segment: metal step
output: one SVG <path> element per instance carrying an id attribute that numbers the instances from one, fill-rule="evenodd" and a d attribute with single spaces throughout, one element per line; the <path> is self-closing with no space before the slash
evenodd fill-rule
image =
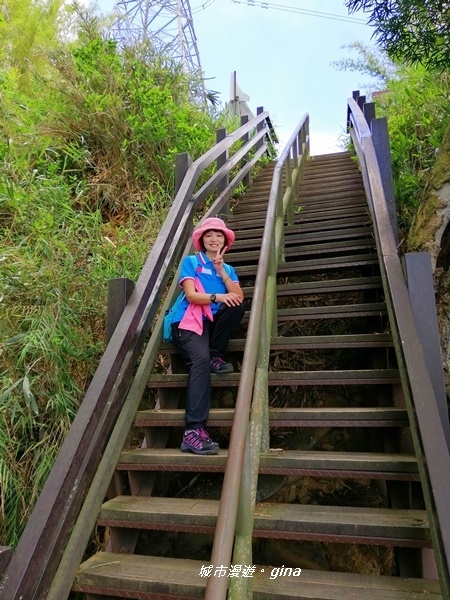
<path id="1" fill-rule="evenodd" d="M 269 408 L 269 423 L 271 427 L 292 427 L 296 428 L 309 427 L 399 427 L 409 424 L 406 409 L 388 407 L 384 408 L 376 407 L 369 408 L 353 407 L 342 407 L 336 408 L 323 407 L 319 408 Z M 135 423 L 137 427 L 171 426 L 176 427 L 185 427 L 185 409 L 151 409 L 139 411 L 136 416 Z M 234 408 L 214 408 L 209 411 L 208 425 L 212 427 L 231 427 L 234 415 Z"/>
<path id="2" fill-rule="evenodd" d="M 277 275 L 280 276 L 287 273 L 298 273 L 321 270 L 320 271 L 332 269 L 345 268 L 353 268 L 359 266 L 363 266 L 378 265 L 378 256 L 374 253 L 369 254 L 365 254 L 331 257 L 280 263 L 277 270 Z M 245 266 L 235 266 L 236 274 L 241 278 L 246 277 L 256 276 L 257 265 L 249 265 Z"/>
<path id="3" fill-rule="evenodd" d="M 292 232 L 299 232 L 303 233 L 337 229 L 344 229 L 354 227 L 368 226 L 368 227 L 372 228 L 372 224 L 369 215 L 353 217 L 349 216 L 344 219 L 338 219 L 319 222 L 321 223 L 305 222 L 300 225 L 294 225 L 285 227 L 285 232 L 288 234 Z"/>
<path id="4" fill-rule="evenodd" d="M 89 593 L 95 596 L 117 596 L 117 591 L 122 598 L 145 600 L 176 600 L 194 598 L 199 599 L 204 597 L 208 570 L 209 563 L 195 560 L 100 552 L 82 564 L 76 575 L 73 591 Z M 253 600 L 436 600 L 442 600 L 438 582 L 429 580 L 393 577 L 350 574 L 305 570 L 291 571 L 277 567 L 261 565 L 253 565 L 251 569 L 246 571 L 246 576 L 252 577 Z M 224 572 L 217 566 L 213 566 L 208 576 L 223 576 Z"/>
<path id="5" fill-rule="evenodd" d="M 321 220 L 317 220 L 300 217 L 294 218 L 294 224 L 290 225 L 285 228 L 286 233 L 302 230 L 307 227 L 313 227 L 322 229 L 329 228 L 359 226 L 363 224 L 370 223 L 370 218 L 365 210 L 360 214 L 353 215 L 352 211 L 349 215 L 332 219 L 325 215 L 328 218 Z M 229 223 L 236 232 L 239 237 L 244 231 L 249 230 L 253 232 L 257 230 L 261 230 L 261 235 L 265 222 L 265 218 L 260 219 L 242 220 L 237 220 L 233 223 Z"/>
<path id="6" fill-rule="evenodd" d="M 369 370 L 296 371 L 282 372 L 268 372 L 268 385 L 272 387 L 287 385 L 301 385 L 305 386 L 318 385 L 390 385 L 400 383 L 399 371 L 395 369 L 373 369 Z M 187 387 L 188 374 L 154 374 L 149 377 L 148 388 L 162 388 Z M 211 387 L 235 387 L 239 385 L 240 379 L 240 373 L 211 374 Z"/>
<path id="7" fill-rule="evenodd" d="M 322 451 L 301 451 L 274 449 L 265 454 L 261 454 L 259 473 L 264 474 L 321 477 L 359 479 L 375 479 L 401 481 L 419 481 L 416 457 L 410 454 L 366 453 Z M 182 452 L 177 448 L 140 448 L 121 452 L 117 470 L 131 471 L 210 472 L 223 473 L 229 451 L 221 449 L 216 455 L 198 455 Z"/>
<path id="8" fill-rule="evenodd" d="M 321 222 L 325 220 L 332 220 L 338 218 L 342 219 L 348 217 L 349 210 L 351 210 L 352 217 L 360 215 L 370 218 L 366 205 L 354 205 L 348 210 L 342 210 L 336 209 L 325 211 L 321 211 L 310 209 L 301 210 L 297 213 L 294 213 L 294 218 L 293 220 L 294 224 L 301 224 L 307 222 Z"/>
<path id="9" fill-rule="evenodd" d="M 276 337 L 272 338 L 270 346 L 271 350 L 298 350 L 354 348 L 359 348 L 392 347 L 393 343 L 391 334 L 383 333 L 369 334 L 333 335 Z M 247 340 L 245 339 L 231 339 L 228 345 L 228 351 L 243 351 Z M 161 353 L 170 353 L 177 352 L 176 347 L 171 343 L 162 342 L 160 349 Z"/>
<path id="10" fill-rule="evenodd" d="M 328 199 L 322 196 L 317 199 L 306 197 L 301 197 L 293 206 L 293 218 L 299 218 L 310 213 L 325 213 L 332 214 L 340 211 L 344 216 L 354 210 L 369 210 L 365 196 L 352 194 L 348 193 L 337 200 L 335 194 L 330 194 Z M 232 214 L 228 217 L 228 222 L 234 226 L 242 218 L 249 219 L 254 219 L 258 217 L 262 220 L 266 218 L 269 196 L 262 194 L 252 199 L 250 203 L 243 202 L 235 207 Z"/>
<path id="11" fill-rule="evenodd" d="M 363 239 L 353 241 L 346 240 L 338 242 L 329 242 L 314 244 L 306 244 L 292 248 L 286 248 L 285 253 L 285 258 L 296 257 L 300 257 L 304 255 L 308 256 L 318 254 L 335 254 L 345 252 L 353 252 L 359 250 L 370 249 L 375 250 L 375 241 L 371 238 L 367 237 Z M 258 261 L 261 253 L 257 250 L 253 251 L 228 252 L 226 261 L 234 266 L 238 263 Z"/>
<path id="12" fill-rule="evenodd" d="M 312 294 L 317 295 L 323 293 L 347 292 L 351 291 L 371 289 L 382 289 L 382 283 L 381 277 L 377 276 L 366 277 L 331 280 L 324 280 L 301 282 L 285 284 L 279 284 L 277 287 L 277 295 L 280 297 L 291 295 L 297 295 Z M 243 287 L 244 297 L 250 298 L 254 290 L 254 286 Z"/>
<path id="13" fill-rule="evenodd" d="M 307 193 L 299 195 L 297 202 L 300 206 L 305 208 L 314 207 L 318 208 L 322 205 L 328 207 L 347 206 L 348 204 L 355 203 L 362 205 L 367 206 L 367 201 L 364 190 L 358 186 L 357 190 L 352 188 L 340 190 L 339 192 L 327 193 L 322 190 L 320 190 L 316 197 L 314 190 Z"/>
<path id="14" fill-rule="evenodd" d="M 359 215 L 368 216 L 368 211 L 367 206 L 353 203 L 349 209 L 335 208 L 329 208 L 327 211 L 314 209 L 300 210 L 294 213 L 293 224 L 301 224 L 306 222 L 330 220 L 338 218 L 341 219 L 347 217 L 350 210 L 353 217 Z M 249 228 L 263 228 L 265 223 L 266 215 L 266 211 L 261 210 L 250 213 L 246 212 L 244 217 L 238 215 L 228 221 L 231 227 L 240 229 Z"/>
<path id="15" fill-rule="evenodd" d="M 367 201 L 365 195 L 364 190 L 355 190 L 351 189 L 349 190 L 343 190 L 338 193 L 334 192 L 327 193 L 326 191 L 322 190 L 318 193 L 309 192 L 307 195 L 300 196 L 299 201 L 294 205 L 294 209 L 298 206 L 302 208 L 314 208 L 312 207 L 320 208 L 320 206 L 335 206 L 343 203 L 344 205 L 352 201 L 367 206 Z"/>
<path id="16" fill-rule="evenodd" d="M 325 243 L 329 240 L 371 239 L 373 239 L 373 234 L 372 227 L 366 225 L 361 227 L 335 229 L 330 231 L 314 232 L 310 233 L 304 232 L 292 231 L 285 235 L 284 241 L 285 247 L 289 247 L 293 245 L 301 249 L 303 244 L 307 244 L 313 242 L 318 245 Z M 233 245 L 233 253 L 236 254 L 241 251 L 245 251 L 249 248 L 261 248 L 261 235 L 257 238 L 257 232 L 253 232 L 254 236 L 237 240 Z M 227 259 L 231 253 L 227 254 Z"/>
<path id="17" fill-rule="evenodd" d="M 365 213 L 368 216 L 368 208 L 366 204 L 358 200 L 354 200 L 344 203 L 340 202 L 338 206 L 343 207 L 343 209 L 336 209 L 338 208 L 321 202 L 319 203 L 313 203 L 309 204 L 303 203 L 297 206 L 294 206 L 294 215 L 298 214 L 305 218 L 311 218 L 318 215 L 319 212 L 322 219 L 329 216 L 331 220 L 339 216 L 342 218 L 351 215 L 361 214 Z"/>
<path id="18" fill-rule="evenodd" d="M 372 304 L 338 305 L 324 306 L 313 306 L 296 308 L 282 309 L 277 309 L 277 322 L 281 323 L 293 321 L 316 320 L 341 319 L 353 319 L 363 317 L 373 317 L 378 318 L 387 316 L 387 312 L 385 303 L 374 303 Z M 250 313 L 246 310 L 242 322 L 244 324 L 248 323 Z M 161 349 L 165 349 L 164 343 Z"/>
<path id="19" fill-rule="evenodd" d="M 360 183 L 356 183 L 346 186 L 342 185 L 331 188 L 325 185 L 321 185 L 313 184 L 303 188 L 299 185 L 299 195 L 300 203 L 306 203 L 313 199 L 317 201 L 321 199 L 325 201 L 337 202 L 344 198 L 354 197 L 361 198 L 365 197 L 363 185 Z"/>
<path id="20" fill-rule="evenodd" d="M 331 180 L 336 181 L 344 180 L 350 178 L 360 177 L 360 173 L 356 165 L 348 164 L 337 167 L 333 166 L 326 169 L 322 168 L 321 170 L 310 168 L 306 168 L 303 176 L 302 183 L 319 182 Z"/>
<path id="21" fill-rule="evenodd" d="M 427 516 L 425 510 L 404 510 L 385 508 L 369 508 L 333 506 L 263 503 L 255 505 L 253 537 L 365 544 L 404 547 L 431 547 Z M 103 504 L 98 521 L 98 525 L 114 527 L 214 534 L 220 501 L 186 498 L 172 498 L 119 496 Z"/>
<path id="22" fill-rule="evenodd" d="M 306 188 L 315 187 L 330 186 L 339 188 L 339 186 L 346 187 L 352 186 L 356 188 L 360 187 L 362 183 L 361 180 L 361 174 L 356 170 L 343 170 L 342 172 L 336 171 L 328 171 L 313 173 L 315 172 L 305 170 L 305 174 L 299 186 L 300 191 Z"/>
<path id="23" fill-rule="evenodd" d="M 321 306 L 317 306 L 283 309 L 278 309 L 277 314 L 278 322 L 282 322 L 294 320 L 334 319 L 350 318 L 371 316 L 372 317 L 381 317 L 386 316 L 387 312 L 385 303 L 371 303 L 366 304 L 341 305 Z M 244 319 L 247 317 L 244 314 Z"/>

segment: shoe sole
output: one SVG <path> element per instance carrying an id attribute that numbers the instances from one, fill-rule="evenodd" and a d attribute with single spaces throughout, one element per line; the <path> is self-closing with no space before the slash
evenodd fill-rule
<path id="1" fill-rule="evenodd" d="M 184 452 L 190 452 L 199 455 L 207 455 L 216 454 L 218 453 L 220 449 L 218 445 L 217 444 L 217 448 L 213 448 L 209 450 L 197 450 L 189 446 L 182 444 L 181 447 L 181 451 Z"/>
<path id="2" fill-rule="evenodd" d="M 233 369 L 218 370 L 214 370 L 212 368 L 210 372 L 216 374 L 225 374 L 234 372 L 234 367 Z"/>

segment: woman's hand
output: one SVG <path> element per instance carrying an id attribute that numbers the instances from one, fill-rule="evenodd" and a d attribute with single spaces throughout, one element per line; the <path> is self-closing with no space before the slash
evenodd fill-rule
<path id="1" fill-rule="evenodd" d="M 216 294 L 217 300 L 218 302 L 222 302 L 228 306 L 236 306 L 242 304 L 244 297 L 242 290 L 240 287 L 239 283 L 231 280 L 230 276 L 224 268 L 224 255 L 229 246 L 225 246 L 222 250 L 217 250 L 216 256 L 212 260 L 214 266 L 218 274 L 221 278 L 227 289 L 226 294 Z"/>
<path id="2" fill-rule="evenodd" d="M 241 304 L 243 300 L 240 294 L 233 292 L 227 292 L 229 293 L 221 294 L 216 294 L 216 301 L 218 302 L 222 302 L 228 306 L 237 306 Z"/>
<path id="3" fill-rule="evenodd" d="M 224 262 L 224 255 L 226 251 L 228 248 L 228 246 L 224 246 L 222 250 L 218 249 L 216 255 L 212 260 L 214 267 L 216 271 L 222 278 L 222 279 L 226 278 L 227 274 L 223 266 Z"/>

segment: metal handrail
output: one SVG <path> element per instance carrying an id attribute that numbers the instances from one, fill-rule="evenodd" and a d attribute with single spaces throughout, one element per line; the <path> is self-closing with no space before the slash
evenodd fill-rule
<path id="1" fill-rule="evenodd" d="M 443 597 L 450 598 L 450 520 L 448 508 L 448 492 L 450 488 L 450 461 L 449 452 L 435 394 L 418 332 L 390 218 L 383 188 L 382 179 L 373 141 L 359 105 L 352 97 L 348 99 L 348 109 L 351 135 L 362 170 L 365 189 L 372 214 L 385 296 L 392 329 L 394 342 L 418 465 Z"/>
<path id="2" fill-rule="evenodd" d="M 239 171 L 232 181 L 219 196 L 211 210 L 218 212 L 230 197 L 238 184 L 269 148 L 262 137 L 270 133 L 267 127 L 268 111 L 262 113 L 227 136 L 189 166 L 171 207 L 118 324 L 110 340 L 29 520 L 0 585 L 0 599 L 5 600 L 35 600 L 46 598 L 71 531 L 82 506 L 95 477 L 99 490 L 110 482 L 111 476 L 99 483 L 96 474 L 100 459 L 111 451 L 108 442 L 112 433 L 118 438 L 124 433 L 114 428 L 116 421 L 124 428 L 131 426 L 129 409 L 126 419 L 120 416 L 129 389 L 135 392 L 137 385 L 132 385 L 134 370 L 152 322 L 157 312 L 168 281 L 190 235 L 193 217 L 198 205 L 230 170 L 252 150 L 256 153 Z M 195 193 L 200 174 L 245 135 L 251 138 Z M 64 573 L 62 587 L 71 584 L 71 571 Z M 155 339 L 152 335 L 153 347 L 147 350 L 153 367 Z M 91 533 L 92 528 L 88 525 L 91 515 L 85 515 L 88 519 L 80 524 Z M 105 496 L 99 492 L 100 499 Z"/>
<path id="3" fill-rule="evenodd" d="M 254 424 L 250 429 L 251 433 L 260 430 L 268 429 L 268 403 L 266 362 L 270 348 L 270 341 L 276 306 L 276 273 L 279 260 L 283 253 L 282 236 L 284 217 L 286 213 L 292 215 L 290 207 L 298 190 L 301 172 L 309 152 L 309 116 L 305 115 L 297 126 L 277 162 L 272 183 L 255 283 L 242 366 L 226 466 L 211 558 L 212 565 L 230 566 L 237 517 L 241 513 L 239 521 L 243 528 L 241 532 L 238 523 L 236 543 L 243 547 L 243 553 L 248 556 L 251 551 L 251 537 L 253 522 L 253 515 L 261 440 L 264 436 L 249 439 L 249 419 L 251 410 Z M 205 600 L 223 600 L 226 596 L 228 583 L 227 578 L 213 577 L 207 579 Z M 237 597 L 250 597 L 249 593 L 233 587 L 229 592 Z M 282 189 L 282 168 L 286 169 L 286 188 L 283 196 Z M 232 584 L 241 585 L 246 578 L 235 578 Z M 263 413 L 267 416 L 257 424 L 257 420 Z M 270 297 L 271 311 L 265 311 Z M 245 504 L 239 507 L 241 501 Z"/>

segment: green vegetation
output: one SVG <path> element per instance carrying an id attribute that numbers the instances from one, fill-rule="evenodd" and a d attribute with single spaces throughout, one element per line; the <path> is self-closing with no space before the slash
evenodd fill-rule
<path id="1" fill-rule="evenodd" d="M 382 114 L 388 117 L 394 168 L 394 176 L 400 221 L 403 230 L 408 231 L 414 213 L 421 201 L 424 205 L 431 200 L 424 187 L 434 163 L 437 152 L 441 147 L 439 173 L 435 178 L 442 185 L 449 180 L 448 140 L 450 136 L 448 70 L 450 66 L 450 14 L 447 3 L 440 0 L 430 0 L 425 3 L 421 0 L 346 0 L 345 4 L 351 12 L 361 11 L 368 16 L 368 22 L 374 29 L 374 36 L 378 46 L 395 64 L 396 71 L 393 77 L 385 77 L 384 93 L 378 102 Z M 422 206 L 422 214 L 431 213 L 434 207 Z"/>
<path id="2" fill-rule="evenodd" d="M 148 47 L 134 47 L 120 52 L 115 42 L 102 33 L 102 22 L 94 15 L 85 13 L 77 6 L 62 9 L 60 0 L 5 0 L 0 19 L 0 389 L 0 545 L 15 545 L 70 425 L 103 350 L 107 279 L 124 276 L 136 280 L 169 206 L 173 193 L 174 157 L 179 152 L 189 152 L 194 161 L 215 142 L 215 128 L 227 125 L 224 118 L 191 99 L 195 82 L 170 60 Z M 61 28 L 61 23 L 70 21 L 70 30 Z"/>
<path id="3" fill-rule="evenodd" d="M 429 72 L 436 70 L 441 72 L 450 68 L 450 12 L 448 8 L 448 3 L 441 0 L 390 0 L 344 0 L 350 13 L 359 11 L 368 16 L 368 23 L 374 27 L 374 35 L 379 46 L 386 51 L 390 58 L 401 61 L 408 65 L 423 64 Z"/>
<path id="4" fill-rule="evenodd" d="M 348 45 L 349 49 L 357 52 L 357 58 L 346 59 L 332 63 L 339 69 L 356 71 L 369 75 L 373 83 L 365 85 L 365 93 L 369 98 L 374 91 L 380 92 L 374 96 L 377 117 L 386 117 L 388 124 L 395 194 L 399 226 L 406 236 L 423 195 L 430 171 L 435 162 L 437 152 L 442 142 L 450 117 L 450 106 L 448 102 L 450 91 L 450 81 L 447 73 L 428 72 L 422 65 L 404 67 L 390 61 L 384 52 L 368 48 L 359 43 Z"/>
<path id="5" fill-rule="evenodd" d="M 449 74 L 427 73 L 422 65 L 399 70 L 396 77 L 387 82 L 386 93 L 376 98 L 377 116 L 386 116 L 388 121 L 395 191 L 398 213 L 399 225 L 406 235 L 422 198 L 426 184 L 436 159 L 436 154 L 441 145 L 450 117 L 450 106 L 448 102 L 450 91 Z"/>

